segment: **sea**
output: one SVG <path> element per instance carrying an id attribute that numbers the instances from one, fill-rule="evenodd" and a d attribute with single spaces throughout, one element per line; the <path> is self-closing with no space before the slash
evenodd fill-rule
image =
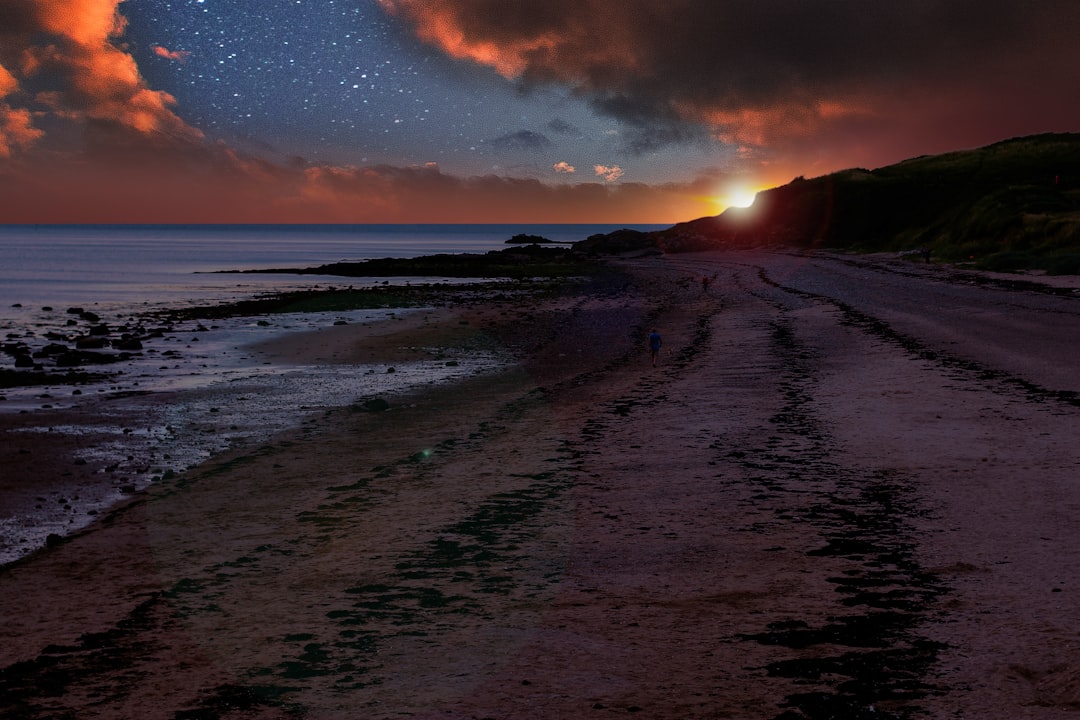
<path id="1" fill-rule="evenodd" d="M 517 234 L 539 235 L 555 242 L 569 243 L 624 227 L 617 225 L 543 224 L 426 224 L 410 225 L 0 225 L 0 318 L 11 317 L 14 304 L 27 308 L 45 305 L 74 304 L 112 307 L 154 305 L 223 299 L 280 288 L 326 283 L 326 278 L 261 275 L 229 276 L 212 274 L 220 271 L 310 267 L 334 262 L 389 257 L 402 258 L 441 253 L 472 253 L 503 249 L 507 240 Z M 634 229 L 649 230 L 666 226 L 638 226 Z"/>
<path id="2" fill-rule="evenodd" d="M 502 368 L 510 360 L 495 349 L 455 359 L 371 366 L 334 365 L 300 366 L 269 363 L 249 347 L 280 335 L 344 324 L 390 321 L 414 310 L 380 309 L 343 312 L 280 314 L 181 325 L 122 363 L 82 368 L 103 376 L 90 383 L 0 388 L 0 414 L 20 414 L 19 433 L 49 432 L 94 439 L 79 442 L 78 469 L 70 478 L 41 478 L 36 505 L 0 501 L 0 564 L 14 561 L 44 546 L 49 535 L 64 535 L 85 527 L 132 492 L 189 469 L 227 449 L 265 441 L 275 433 L 299 426 L 310 414 L 376 397 L 390 397 L 424 384 L 441 383 Z M 665 225 L 502 224 L 424 225 L 0 225 L 0 342 L 41 348 L 52 336 L 86 332 L 73 310 L 89 311 L 111 326 L 138 322 L 139 316 L 168 309 L 227 302 L 288 290 L 385 284 L 460 283 L 468 280 L 441 278 L 364 278 L 229 271 L 304 269 L 335 262 L 448 253 L 479 253 L 507 248 L 506 241 L 517 234 L 537 235 L 557 243 L 570 243 L 625 227 L 649 231 Z M 0 367 L 14 367 L 13 355 L 2 353 Z"/>

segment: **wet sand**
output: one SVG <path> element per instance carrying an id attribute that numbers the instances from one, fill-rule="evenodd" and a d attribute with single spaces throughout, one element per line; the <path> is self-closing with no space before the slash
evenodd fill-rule
<path id="1" fill-rule="evenodd" d="M 376 331 L 350 327 L 289 338 L 259 349 L 272 361 L 345 362 L 464 342 L 497 347 L 517 359 L 507 370 L 392 397 L 385 413 L 328 407 L 266 443 L 235 449 L 154 485 L 83 533 L 0 572 L 0 712 L 22 718 L 479 718 L 604 717 L 629 713 L 655 718 L 1071 717 L 1080 705 L 1080 554 L 1073 541 L 1078 529 L 1080 299 L 880 258 L 710 253 L 623 262 L 633 280 L 558 300 L 454 308 Z M 649 367 L 644 335 L 655 325 L 666 340 L 658 368 Z M 699 278 L 717 274 L 706 293 Z"/>

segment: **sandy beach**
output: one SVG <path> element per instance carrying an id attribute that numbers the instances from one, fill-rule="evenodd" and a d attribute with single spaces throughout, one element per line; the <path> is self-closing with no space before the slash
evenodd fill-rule
<path id="1" fill-rule="evenodd" d="M 297 333 L 251 349 L 270 363 L 391 363 L 432 356 L 440 348 L 484 347 L 514 359 L 506 368 L 387 396 L 388 410 L 366 408 L 354 398 L 307 413 L 300 426 L 225 452 L 130 496 L 88 528 L 0 571 L 0 716 L 14 718 L 314 718 L 742 718 L 1072 718 L 1080 708 L 1080 446 L 1080 282 L 971 273 L 890 258 L 762 252 L 706 253 L 614 261 L 627 277 L 539 303 L 507 298 L 418 312 L 402 320 Z M 29 419 L 12 416 L 2 426 L 7 498 L 33 494 L 33 482 L 72 474 L 75 440 L 11 434 Z M 656 368 L 650 366 L 645 337 L 655 327 L 665 340 Z"/>

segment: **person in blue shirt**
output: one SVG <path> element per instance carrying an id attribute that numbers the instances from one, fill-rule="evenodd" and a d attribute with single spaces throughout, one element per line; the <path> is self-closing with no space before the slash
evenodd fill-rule
<path id="1" fill-rule="evenodd" d="M 656 329 L 653 329 L 648 338 L 648 342 L 651 356 L 652 366 L 655 367 L 657 362 L 657 358 L 662 344 L 662 338 Z"/>

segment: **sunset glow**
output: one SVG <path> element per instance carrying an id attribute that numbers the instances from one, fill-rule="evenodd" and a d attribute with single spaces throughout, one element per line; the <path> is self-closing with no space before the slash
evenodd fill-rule
<path id="1" fill-rule="evenodd" d="M 756 199 L 757 193 L 754 191 L 746 189 L 735 189 L 726 197 L 726 204 L 728 207 L 747 208 L 753 205 Z"/>
<path id="2" fill-rule="evenodd" d="M 1048 0 L 1014 13 L 1010 0 L 971 12 L 967 0 L 941 0 L 914 18 L 906 4 L 885 2 L 869 15 L 854 4 L 823 16 L 811 5 L 792 3 L 769 9 L 752 4 L 691 0 L 670 7 L 647 0 L 554 0 L 541 4 L 511 0 L 493 14 L 491 0 L 357 0 L 346 4 L 261 0 L 255 13 L 227 3 L 133 3 L 120 0 L 39 0 L 3 16 L 0 39 L 0 222 L 554 222 L 671 223 L 752 204 L 755 191 L 851 167 L 875 168 L 920 155 L 979 146 L 1020 135 L 1080 129 L 1080 97 L 1058 90 L 1080 85 L 1080 57 L 1069 32 L 1073 0 Z"/>

